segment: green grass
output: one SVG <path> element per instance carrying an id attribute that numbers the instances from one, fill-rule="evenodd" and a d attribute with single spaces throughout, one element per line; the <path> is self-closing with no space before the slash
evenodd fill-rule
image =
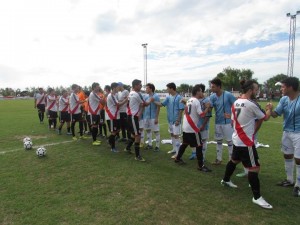
<path id="1" fill-rule="evenodd" d="M 157 153 L 150 151 L 142 150 L 142 155 L 147 159 L 146 163 L 135 162 L 133 155 L 122 152 L 115 154 L 110 152 L 108 144 L 104 143 L 100 146 L 91 146 L 91 140 L 76 141 L 47 146 L 47 156 L 39 159 L 35 154 L 35 149 L 27 151 L 23 150 L 22 139 L 26 136 L 31 137 L 35 148 L 41 145 L 64 142 L 71 140 L 70 136 L 63 135 L 59 136 L 52 131 L 48 131 L 46 124 L 39 124 L 36 111 L 33 107 L 33 102 L 26 100 L 12 100 L 10 101 L 0 101 L 0 115 L 1 119 L 0 134 L 0 224 L 30 225 L 39 224 L 167 224 L 298 224 L 300 217 L 298 210 L 300 204 L 299 199 L 292 196 L 292 189 L 277 187 L 276 183 L 285 177 L 283 161 L 280 149 L 282 130 L 281 118 L 271 120 L 263 124 L 259 134 L 259 142 L 270 145 L 270 148 L 259 148 L 260 161 L 262 166 L 260 175 L 262 195 L 273 205 L 274 209 L 269 211 L 262 209 L 251 202 L 252 194 L 246 179 L 233 176 L 232 180 L 240 187 L 236 190 L 225 188 L 219 184 L 225 170 L 225 164 L 218 166 L 213 166 L 209 163 L 215 160 L 215 145 L 209 145 L 207 156 L 207 166 L 213 169 L 212 173 L 206 174 L 196 171 L 196 162 L 188 160 L 190 149 L 187 150 L 183 158 L 188 164 L 183 166 L 175 165 L 166 152 L 171 149 L 171 145 L 161 145 L 161 151 Z M 163 108 L 160 117 L 162 139 L 168 139 L 165 110 Z M 211 123 L 210 137 L 213 141 L 213 123 Z M 116 143 L 119 149 L 125 148 L 124 144 Z M 224 148 L 224 161 L 228 157 L 226 148 Z M 237 172 L 242 171 L 242 167 L 238 166 Z"/>

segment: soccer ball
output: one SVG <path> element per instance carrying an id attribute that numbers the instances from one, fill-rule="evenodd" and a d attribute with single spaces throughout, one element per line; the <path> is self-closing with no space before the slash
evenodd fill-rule
<path id="1" fill-rule="evenodd" d="M 24 149 L 26 150 L 30 150 L 32 147 L 32 142 L 30 141 L 25 141 L 24 144 Z"/>
<path id="2" fill-rule="evenodd" d="M 27 137 L 26 136 L 23 140 L 23 143 L 27 142 L 25 141 L 30 141 L 31 143 L 31 138 Z"/>
<path id="3" fill-rule="evenodd" d="M 46 149 L 43 147 L 39 147 L 36 151 L 36 153 L 38 157 L 42 157 L 46 155 Z"/>

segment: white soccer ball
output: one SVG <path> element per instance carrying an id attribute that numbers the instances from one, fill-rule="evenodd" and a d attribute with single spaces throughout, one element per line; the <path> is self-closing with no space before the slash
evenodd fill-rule
<path id="1" fill-rule="evenodd" d="M 43 147 L 39 147 L 36 151 L 36 153 L 38 157 L 42 157 L 46 155 L 46 149 Z"/>
<path id="2" fill-rule="evenodd" d="M 25 141 L 24 144 L 24 149 L 26 150 L 30 150 L 31 149 L 33 144 L 32 143 L 31 141 Z"/>
<path id="3" fill-rule="evenodd" d="M 23 143 L 27 142 L 25 141 L 30 141 L 31 143 L 31 138 L 27 137 L 26 136 L 23 140 Z"/>

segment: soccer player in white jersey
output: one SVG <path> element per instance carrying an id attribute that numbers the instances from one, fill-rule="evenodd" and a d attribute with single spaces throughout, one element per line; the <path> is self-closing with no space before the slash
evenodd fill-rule
<path id="1" fill-rule="evenodd" d="M 57 121 L 57 116 L 58 118 L 57 111 L 57 96 L 55 94 L 55 90 L 51 88 L 48 89 L 47 102 L 48 120 L 49 126 L 48 124 L 49 129 L 56 129 Z"/>
<path id="2" fill-rule="evenodd" d="M 216 146 L 217 154 L 216 159 L 213 165 L 219 165 L 222 163 L 223 147 L 223 139 L 225 138 L 228 145 L 229 159 L 231 158 L 232 148 L 232 135 L 233 131 L 231 123 L 231 107 L 236 99 L 231 93 L 222 89 L 222 81 L 218 78 L 214 78 L 211 82 L 211 91 L 214 93 L 210 97 L 210 99 L 212 106 L 215 110 L 215 139 L 217 143 L 217 148 Z"/>
<path id="3" fill-rule="evenodd" d="M 180 146 L 178 153 L 175 159 L 175 163 L 184 164 L 182 157 L 188 145 L 196 148 L 196 152 L 198 163 L 198 170 L 205 172 L 211 172 L 211 170 L 206 167 L 203 163 L 202 142 L 201 138 L 200 129 L 197 127 L 200 117 L 204 117 L 210 106 L 209 104 L 204 112 L 202 109 L 199 100 L 202 94 L 202 90 L 199 84 L 198 84 L 193 87 L 192 92 L 192 97 L 187 102 L 185 107 L 185 111 L 183 119 L 183 127 L 182 125 L 183 134 L 182 139 L 183 137 L 182 143 Z"/>
<path id="4" fill-rule="evenodd" d="M 131 137 L 130 137 L 127 145 L 124 151 L 131 153 L 130 149 L 134 142 L 135 154 L 135 160 L 142 162 L 146 161 L 145 160 L 140 154 L 140 138 L 139 121 L 144 107 L 148 105 L 152 102 L 153 102 L 153 98 L 149 99 L 149 102 L 145 102 L 140 92 L 142 85 L 141 81 L 136 79 L 132 81 L 132 90 L 129 95 L 128 100 L 129 102 L 127 107 L 128 123 L 128 128 L 131 134 Z"/>
<path id="5" fill-rule="evenodd" d="M 163 102 L 159 102 L 155 101 L 155 104 L 159 106 L 164 106 L 167 108 L 168 130 L 171 136 L 173 148 L 172 150 L 167 153 L 174 154 L 171 158 L 175 158 L 178 152 L 180 145 L 180 139 L 179 137 L 181 133 L 181 126 L 182 114 L 184 109 L 184 105 L 181 101 L 183 97 L 176 92 L 176 86 L 174 82 L 166 84 L 169 95 Z"/>
<path id="6" fill-rule="evenodd" d="M 72 92 L 69 99 L 69 107 L 71 118 L 71 130 L 73 138 L 73 140 L 78 140 L 78 139 L 75 135 L 75 125 L 77 121 L 79 124 L 79 129 L 80 135 L 79 139 L 85 139 L 87 138 L 83 136 L 83 120 L 81 111 L 80 106 L 84 101 L 80 101 L 78 96 L 77 95 L 78 91 L 79 93 L 79 86 L 76 84 L 74 84 L 70 87 L 72 88 Z"/>
<path id="7" fill-rule="evenodd" d="M 272 117 L 275 117 L 283 115 L 284 121 L 283 125 L 282 148 L 285 164 L 285 170 L 287 178 L 278 184 L 280 186 L 287 187 L 294 186 L 293 193 L 295 197 L 300 197 L 300 102 L 299 83 L 299 79 L 295 77 L 289 77 L 282 81 L 281 82 L 281 89 L 283 96 L 274 111 L 272 111 Z M 294 184 L 294 161 L 296 165 L 296 181 Z M 268 105 L 272 108 L 272 104 L 270 102 Z"/>
<path id="8" fill-rule="evenodd" d="M 143 118 L 144 122 L 144 130 L 146 131 L 148 144 L 147 143 L 146 149 L 153 149 L 152 144 L 152 131 L 155 135 L 155 140 L 156 146 L 154 150 L 155 151 L 159 151 L 160 143 L 159 121 L 159 117 L 160 107 L 156 105 L 152 102 L 150 105 L 144 108 Z M 160 102 L 160 98 L 159 97 L 155 92 L 155 86 L 151 83 L 147 83 L 146 86 L 146 90 L 147 96 L 146 94 L 144 98 L 146 102 L 148 99 L 153 98 L 155 102 Z"/>
<path id="9" fill-rule="evenodd" d="M 92 134 L 92 138 L 93 140 L 92 145 L 94 145 L 96 146 L 101 144 L 101 141 L 97 140 L 98 128 L 100 120 L 100 104 L 104 104 L 104 99 L 100 98 L 100 96 L 98 94 L 100 90 L 100 86 L 99 83 L 94 82 L 92 85 L 92 91 L 89 95 L 88 100 L 88 113 L 90 121 Z"/>
<path id="10" fill-rule="evenodd" d="M 118 152 L 118 151 L 115 146 L 116 136 L 119 133 L 120 129 L 120 115 L 119 108 L 126 103 L 127 103 L 127 99 L 126 98 L 121 102 L 119 102 L 118 97 L 118 83 L 114 82 L 111 85 L 111 91 L 107 97 L 107 103 L 106 112 L 108 116 L 109 120 L 107 120 L 108 127 L 111 134 L 110 135 L 108 139 L 111 149 L 112 152 Z"/>
<path id="11" fill-rule="evenodd" d="M 34 98 L 34 108 L 37 108 L 38 110 L 38 116 L 41 124 L 42 122 L 43 124 L 45 109 L 45 103 L 46 95 L 43 89 L 44 88 L 39 88 L 39 92 L 35 93 Z"/>
<path id="12" fill-rule="evenodd" d="M 250 80 L 246 81 L 244 80 L 240 82 L 241 86 L 242 94 L 240 98 L 236 100 L 232 106 L 232 113 L 231 117 L 233 121 L 233 125 L 234 131 L 232 136 L 233 144 L 233 150 L 231 160 L 227 164 L 225 174 L 223 180 L 221 180 L 221 184 L 228 187 L 237 188 L 237 185 L 233 184 L 230 179 L 238 163 L 242 162 L 243 166 L 248 169 L 248 180 L 252 190 L 253 195 L 252 202 L 266 209 L 272 209 L 272 206 L 264 200 L 260 193 L 260 182 L 258 176 L 260 168 L 259 158 L 254 141 L 254 136 L 258 131 L 263 121 L 268 119 L 271 113 L 269 108 L 267 111 L 267 115 L 263 112 L 257 103 L 253 101 L 259 89 L 258 84 L 255 80 Z"/>
<path id="13" fill-rule="evenodd" d="M 61 134 L 61 131 L 64 124 L 66 121 L 67 127 L 67 134 L 71 135 L 70 128 L 70 121 L 69 104 L 69 98 L 68 93 L 66 90 L 62 90 L 62 97 L 61 95 L 58 102 L 59 108 L 59 112 L 60 116 L 59 117 L 60 125 L 58 129 L 58 134 Z"/>
<path id="14" fill-rule="evenodd" d="M 119 140 L 123 142 L 127 141 L 127 137 L 131 134 L 128 133 L 127 125 L 127 107 L 126 103 L 119 107 L 120 117 L 120 125 L 122 137 L 122 138 Z M 124 90 L 124 86 L 122 82 L 119 82 L 118 85 L 118 99 L 121 103 L 125 98 L 127 101 L 129 93 L 129 91 L 125 89 Z"/>

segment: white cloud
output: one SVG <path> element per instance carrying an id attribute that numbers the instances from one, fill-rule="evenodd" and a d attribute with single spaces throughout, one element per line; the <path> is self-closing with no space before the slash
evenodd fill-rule
<path id="1" fill-rule="evenodd" d="M 135 78 L 143 79 L 143 52 L 142 43 L 148 43 L 148 80 L 154 83 L 159 88 L 164 88 L 167 82 L 174 81 L 191 83 L 196 82 L 206 82 L 228 66 L 235 68 L 248 68 L 254 71 L 254 76 L 262 82 L 268 78 L 279 73 L 285 73 L 287 69 L 289 19 L 284 15 L 288 12 L 296 12 L 300 6 L 291 0 L 272 0 L 233 1 L 164 0 L 143 1 L 133 0 L 115 0 L 111 1 L 99 0 L 72 0 L 68 1 L 50 0 L 12 0 L 0 3 L 0 26 L 2 30 L 0 38 L 0 87 L 24 88 L 31 86 L 68 86 L 74 83 L 89 86 L 92 82 L 97 81 L 103 86 L 114 81 L 121 81 L 128 84 Z M 296 39 L 295 61 L 300 61 L 299 24 Z M 295 62 L 294 73 L 299 76 L 300 72 L 300 65 Z"/>

